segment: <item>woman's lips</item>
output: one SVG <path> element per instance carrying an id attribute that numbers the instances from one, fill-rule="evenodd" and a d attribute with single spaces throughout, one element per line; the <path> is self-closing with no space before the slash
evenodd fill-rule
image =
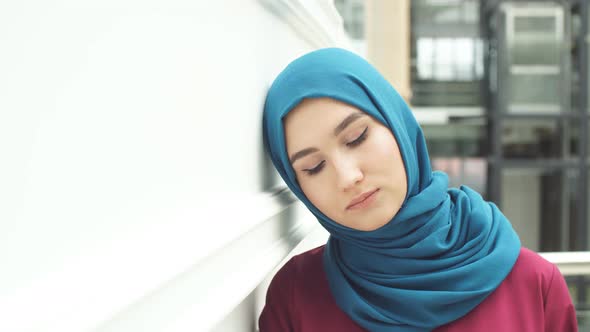
<path id="1" fill-rule="evenodd" d="M 351 210 L 362 209 L 368 206 L 375 200 L 377 195 L 376 195 L 379 190 L 380 189 L 374 189 L 376 190 L 369 191 L 362 194 L 354 198 L 346 208 L 347 210 Z"/>

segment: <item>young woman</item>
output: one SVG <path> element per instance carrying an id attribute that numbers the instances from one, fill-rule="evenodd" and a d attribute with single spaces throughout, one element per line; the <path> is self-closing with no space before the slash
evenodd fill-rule
<path id="1" fill-rule="evenodd" d="M 279 270 L 269 287 L 265 307 L 259 319 L 260 331 L 336 331 L 340 332 L 365 331 L 577 331 L 575 312 L 564 279 L 555 266 L 529 250 L 522 248 L 518 237 L 507 219 L 494 204 L 484 201 L 480 195 L 467 187 L 449 189 L 447 174 L 432 171 L 423 134 L 411 111 L 391 85 L 365 60 L 345 50 L 332 48 L 311 52 L 294 61 L 277 77 L 268 93 L 263 116 L 264 140 L 274 165 L 293 193 L 304 203 L 331 236 L 325 245 L 294 257 Z"/>

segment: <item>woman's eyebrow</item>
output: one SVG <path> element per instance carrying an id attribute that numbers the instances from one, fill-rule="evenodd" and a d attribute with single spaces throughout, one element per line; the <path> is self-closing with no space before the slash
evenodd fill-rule
<path id="1" fill-rule="evenodd" d="M 365 116 L 365 114 L 361 112 L 354 112 L 346 117 L 334 130 L 334 136 L 338 136 L 346 127 L 356 120 L 364 116 Z"/>
<path id="2" fill-rule="evenodd" d="M 292 155 L 290 159 L 291 164 L 292 164 L 297 160 L 306 156 L 312 153 L 319 151 L 317 148 L 310 147 L 312 148 L 307 148 L 300 151 Z"/>

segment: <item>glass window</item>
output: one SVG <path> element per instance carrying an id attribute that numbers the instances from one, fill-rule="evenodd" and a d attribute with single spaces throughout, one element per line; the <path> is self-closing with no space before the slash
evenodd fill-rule
<path id="1" fill-rule="evenodd" d="M 502 150 L 504 158 L 525 159 L 568 159 L 575 156 L 570 153 L 576 149 L 574 144 L 571 139 L 575 132 L 574 129 L 580 128 L 572 121 L 563 121 L 555 119 L 506 119 L 502 130 L 501 137 Z"/>
<path id="2" fill-rule="evenodd" d="M 576 308 L 578 325 L 579 331 L 590 331 L 590 311 L 585 308 L 589 308 L 588 294 L 590 294 L 590 275 L 583 275 L 581 276 L 566 276 L 566 282 L 567 282 L 571 297 Z"/>
<path id="3" fill-rule="evenodd" d="M 469 158 L 486 156 L 487 139 L 485 133 L 486 131 L 485 124 L 472 124 L 448 123 L 443 125 L 423 125 L 422 128 L 427 141 L 428 149 L 431 158 L 436 157 L 462 157 Z"/>
<path id="4" fill-rule="evenodd" d="M 508 112 L 515 113 L 521 114 L 526 113 L 535 113 L 554 114 L 560 112 L 562 88 L 562 78 L 556 75 L 548 76 L 542 76 L 534 74 L 519 73 L 518 75 L 507 75 L 508 82 L 500 80 L 499 85 L 505 84 L 508 96 Z"/>
<path id="5" fill-rule="evenodd" d="M 487 162 L 485 158 L 466 158 L 452 157 L 448 158 L 440 157 L 432 159 L 432 166 L 433 170 L 437 170 L 444 171 L 449 177 L 449 187 L 458 187 L 462 185 L 466 185 L 485 196 L 486 192 L 487 178 Z"/>
<path id="6" fill-rule="evenodd" d="M 502 170 L 501 180 L 502 196 L 500 204 L 503 212 L 508 218 L 519 235 L 524 246 L 537 251 L 555 251 L 568 250 L 575 238 L 575 229 L 570 225 L 575 225 L 574 221 L 576 217 L 576 184 L 579 173 L 575 170 L 545 170 L 537 168 L 511 168 Z"/>
<path id="7" fill-rule="evenodd" d="M 578 120 L 572 120 L 570 129 L 568 133 L 569 140 L 568 141 L 569 145 L 569 149 L 568 151 L 570 156 L 575 157 L 579 157 L 581 152 L 580 148 L 581 144 L 580 145 L 581 136 L 581 132 L 582 128 L 578 124 Z M 587 140 L 587 147 L 586 145 L 588 157 L 589 159 L 590 157 L 590 135 L 588 135 Z M 590 126 L 590 122 L 588 125 Z M 590 159 L 588 161 L 590 162 Z M 588 120 L 583 120 L 586 121 Z"/>
<path id="8" fill-rule="evenodd" d="M 553 15 L 551 16 L 523 16 L 514 17 L 514 27 L 511 46 L 512 63 L 526 65 L 551 65 L 560 66 L 560 50 L 563 41 L 556 37 L 561 28 L 557 26 L 557 17 Z"/>
<path id="9" fill-rule="evenodd" d="M 412 62 L 411 75 L 413 92 L 411 101 L 412 105 L 429 106 L 467 106 L 482 105 L 481 81 L 484 76 L 484 44 L 482 40 L 479 25 L 479 0 L 416 0 L 411 2 L 411 50 Z"/>
<path id="10" fill-rule="evenodd" d="M 364 40 L 365 38 L 364 34 L 365 20 L 365 6 L 363 0 L 335 0 L 334 3 L 336 8 L 342 17 L 345 31 L 350 37 L 355 40 Z"/>
<path id="11" fill-rule="evenodd" d="M 417 41 L 416 62 L 419 79 L 427 80 L 448 81 L 465 81 L 481 79 L 483 75 L 483 47 L 481 39 L 463 38 L 419 38 Z"/>

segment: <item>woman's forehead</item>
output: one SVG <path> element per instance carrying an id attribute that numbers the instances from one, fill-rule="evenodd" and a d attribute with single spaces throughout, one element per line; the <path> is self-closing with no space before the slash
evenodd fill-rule
<path id="1" fill-rule="evenodd" d="M 338 124 L 351 113 L 359 113 L 359 110 L 350 105 L 339 102 L 329 98 L 315 98 L 304 100 L 291 110 L 283 120 L 284 134 L 288 148 L 300 148 L 300 145 L 307 145 L 315 143 L 319 140 L 329 139 L 333 137 L 334 131 Z"/>
<path id="2" fill-rule="evenodd" d="M 351 113 L 361 113 L 366 115 L 365 112 L 354 106 L 332 98 L 326 97 L 319 97 L 317 98 L 305 98 L 286 115 L 283 119 L 283 124 L 286 128 L 288 124 L 296 122 L 299 123 L 313 123 L 321 121 L 324 122 L 333 122 L 341 120 Z"/>

